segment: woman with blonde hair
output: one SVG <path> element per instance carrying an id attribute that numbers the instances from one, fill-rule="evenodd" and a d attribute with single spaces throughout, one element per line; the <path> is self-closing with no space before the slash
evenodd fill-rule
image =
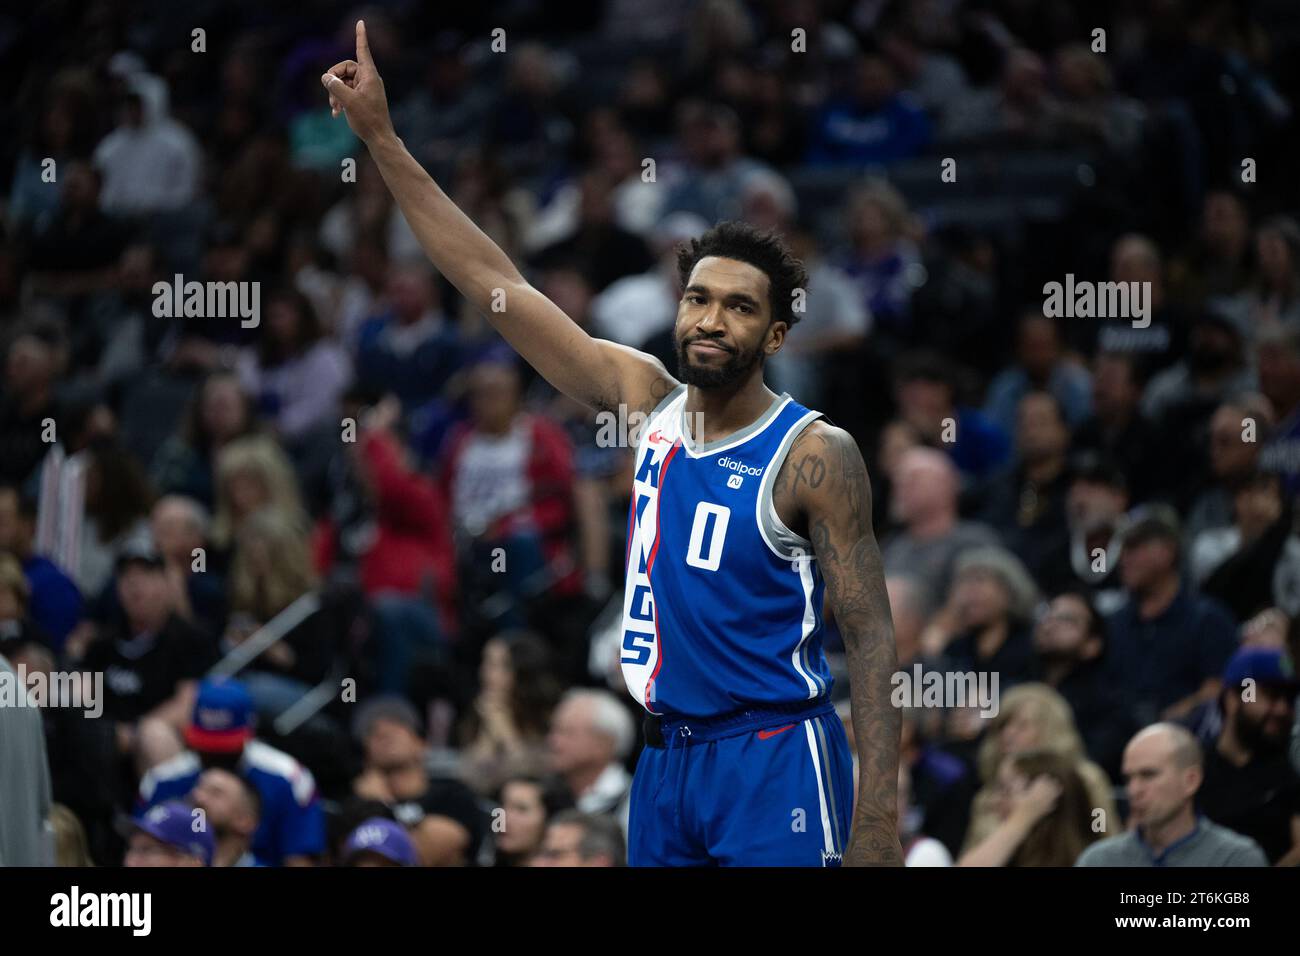
<path id="1" fill-rule="evenodd" d="M 317 587 L 319 581 L 312 567 L 307 537 L 301 526 L 280 508 L 267 507 L 246 516 L 239 529 L 230 574 L 231 618 L 224 640 L 229 646 L 238 645 L 295 601 Z M 259 713 L 274 719 L 327 676 L 331 655 L 329 623 L 321 610 L 315 611 L 257 657 L 239 677 L 247 686 Z"/>
<path id="2" fill-rule="evenodd" d="M 1008 755 L 1001 759 L 994 786 L 997 824 L 985 839 L 962 854 L 957 866 L 1012 866 L 1071 867 L 1083 850 L 1102 836 L 1094 826 L 1095 810 L 1091 797 L 1079 771 L 1079 764 L 1067 756 L 1044 749 L 1034 749 Z"/>
<path id="3" fill-rule="evenodd" d="M 252 513 L 265 508 L 274 509 L 292 523 L 306 530 L 307 522 L 296 477 L 289 459 L 277 443 L 269 437 L 254 435 L 236 439 L 225 446 L 218 455 L 216 465 L 216 505 L 211 536 L 214 546 L 223 549 L 233 546 L 242 524 Z"/>
<path id="4" fill-rule="evenodd" d="M 94 867 L 89 851 L 86 832 L 80 820 L 72 810 L 62 804 L 56 803 L 50 809 L 49 822 L 53 835 L 55 860 L 54 865 L 58 867 Z"/>
<path id="5" fill-rule="evenodd" d="M 980 844 L 997 828 L 1000 820 L 997 776 L 1005 758 L 1033 750 L 1044 750 L 1062 757 L 1078 775 L 1087 792 L 1091 807 L 1102 811 L 1099 835 L 1118 831 L 1113 789 L 1104 771 L 1088 758 L 1068 703 L 1060 694 L 1045 684 L 1028 683 L 1016 686 L 1002 695 L 999 711 L 980 746 L 977 765 L 984 785 L 974 798 L 970 823 L 963 848 L 964 854 Z"/>

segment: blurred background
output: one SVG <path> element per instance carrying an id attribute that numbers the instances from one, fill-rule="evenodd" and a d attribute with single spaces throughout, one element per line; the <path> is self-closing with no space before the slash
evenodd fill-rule
<path id="1" fill-rule="evenodd" d="M 851 430 L 868 460 L 902 667 L 999 673 L 1002 713 L 990 721 L 958 707 L 905 714 L 903 844 L 927 837 L 950 863 L 992 831 L 1030 773 L 1082 785 L 1120 833 L 1127 806 L 1120 756 L 1132 732 L 1160 718 L 1182 720 L 1215 755 L 1225 734 L 1244 747 L 1203 792 L 1205 813 L 1253 837 L 1275 863 L 1300 845 L 1300 788 L 1289 760 L 1294 693 L 1285 682 L 1300 613 L 1300 233 L 1296 179 L 1300 7 L 1286 0 L 686 0 L 475 3 L 40 2 L 0 15 L 0 41 L 14 92 L 0 106 L 3 234 L 0 238 L 0 653 L 32 669 L 104 673 L 105 720 L 51 709 L 43 720 L 62 857 L 117 866 L 133 837 L 121 816 L 171 797 L 200 801 L 214 822 L 220 861 L 343 862 L 347 833 L 373 815 L 398 821 L 426 866 L 617 859 L 640 720 L 616 670 L 631 452 L 598 444 L 595 417 L 541 382 L 430 267 L 359 141 L 330 113 L 318 76 L 353 53 L 353 23 L 363 16 L 399 136 L 445 190 L 567 314 L 593 334 L 653 352 L 675 369 L 676 245 L 726 218 L 781 232 L 810 269 L 806 314 L 768 370 L 768 383 Z M 1044 283 L 1075 280 L 1149 282 L 1152 321 L 1043 317 Z M 156 315 L 154 285 L 182 281 L 260 282 L 261 321 Z M 1017 862 L 1066 865 L 1091 834 L 1062 800 Z M 1219 690 L 1228 666 L 1278 676 L 1278 705 L 1245 712 Z M 1279 783 L 1264 807 L 1251 803 L 1262 779 Z M 215 667 L 239 685 L 199 684 Z M 827 651 L 844 670 L 833 627 Z"/>

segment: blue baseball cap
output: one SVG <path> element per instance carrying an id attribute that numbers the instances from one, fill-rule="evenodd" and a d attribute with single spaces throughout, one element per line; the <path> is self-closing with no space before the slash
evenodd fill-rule
<path id="1" fill-rule="evenodd" d="M 374 853 L 400 866 L 418 866 L 418 861 L 414 844 L 404 828 L 395 822 L 381 817 L 373 817 L 364 821 L 349 835 L 344 847 L 343 857 L 345 862 L 350 862 L 355 855 L 364 852 Z"/>
<path id="2" fill-rule="evenodd" d="M 1290 659 L 1283 651 L 1273 648 L 1250 647 L 1238 650 L 1228 663 L 1223 676 L 1224 686 L 1238 688 L 1245 679 L 1253 679 L 1257 685 L 1274 686 L 1300 694 L 1300 680 Z"/>
<path id="3" fill-rule="evenodd" d="M 185 729 L 185 740 L 190 749 L 210 753 L 239 753 L 252 735 L 253 702 L 248 692 L 242 684 L 233 680 L 205 680 L 200 684 L 191 723 Z"/>
<path id="4" fill-rule="evenodd" d="M 151 808 L 140 818 L 132 821 L 133 829 L 145 833 L 183 853 L 196 857 L 206 866 L 211 866 L 215 850 L 214 838 L 206 825 L 206 817 L 195 818 L 193 807 L 180 800 L 169 800 Z M 205 821 L 200 829 L 195 829 L 199 819 Z"/>

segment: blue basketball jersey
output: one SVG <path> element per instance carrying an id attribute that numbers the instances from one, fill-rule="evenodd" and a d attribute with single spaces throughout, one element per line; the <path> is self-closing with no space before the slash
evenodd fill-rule
<path id="1" fill-rule="evenodd" d="M 687 386 L 682 385 L 663 400 L 640 430 L 630 511 L 621 659 L 624 678 L 631 693 L 650 713 L 710 717 L 758 705 L 786 704 L 828 697 L 832 681 L 821 643 L 824 584 L 809 541 L 787 529 L 776 514 L 771 491 L 777 473 L 797 435 L 820 415 L 782 393 L 754 423 L 724 438 L 699 446 L 684 425 Z"/>

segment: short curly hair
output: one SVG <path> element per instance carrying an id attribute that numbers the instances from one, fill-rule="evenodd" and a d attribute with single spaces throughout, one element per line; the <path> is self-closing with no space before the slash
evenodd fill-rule
<path id="1" fill-rule="evenodd" d="M 694 267 L 703 258 L 713 256 L 732 259 L 748 263 L 766 274 L 769 279 L 769 299 L 773 321 L 783 321 L 791 328 L 800 320 L 801 314 L 793 310 L 793 290 L 806 288 L 808 277 L 803 263 L 793 255 L 783 239 L 771 230 L 763 230 L 741 221 L 724 221 L 680 246 L 676 255 L 682 288 L 686 287 Z"/>

